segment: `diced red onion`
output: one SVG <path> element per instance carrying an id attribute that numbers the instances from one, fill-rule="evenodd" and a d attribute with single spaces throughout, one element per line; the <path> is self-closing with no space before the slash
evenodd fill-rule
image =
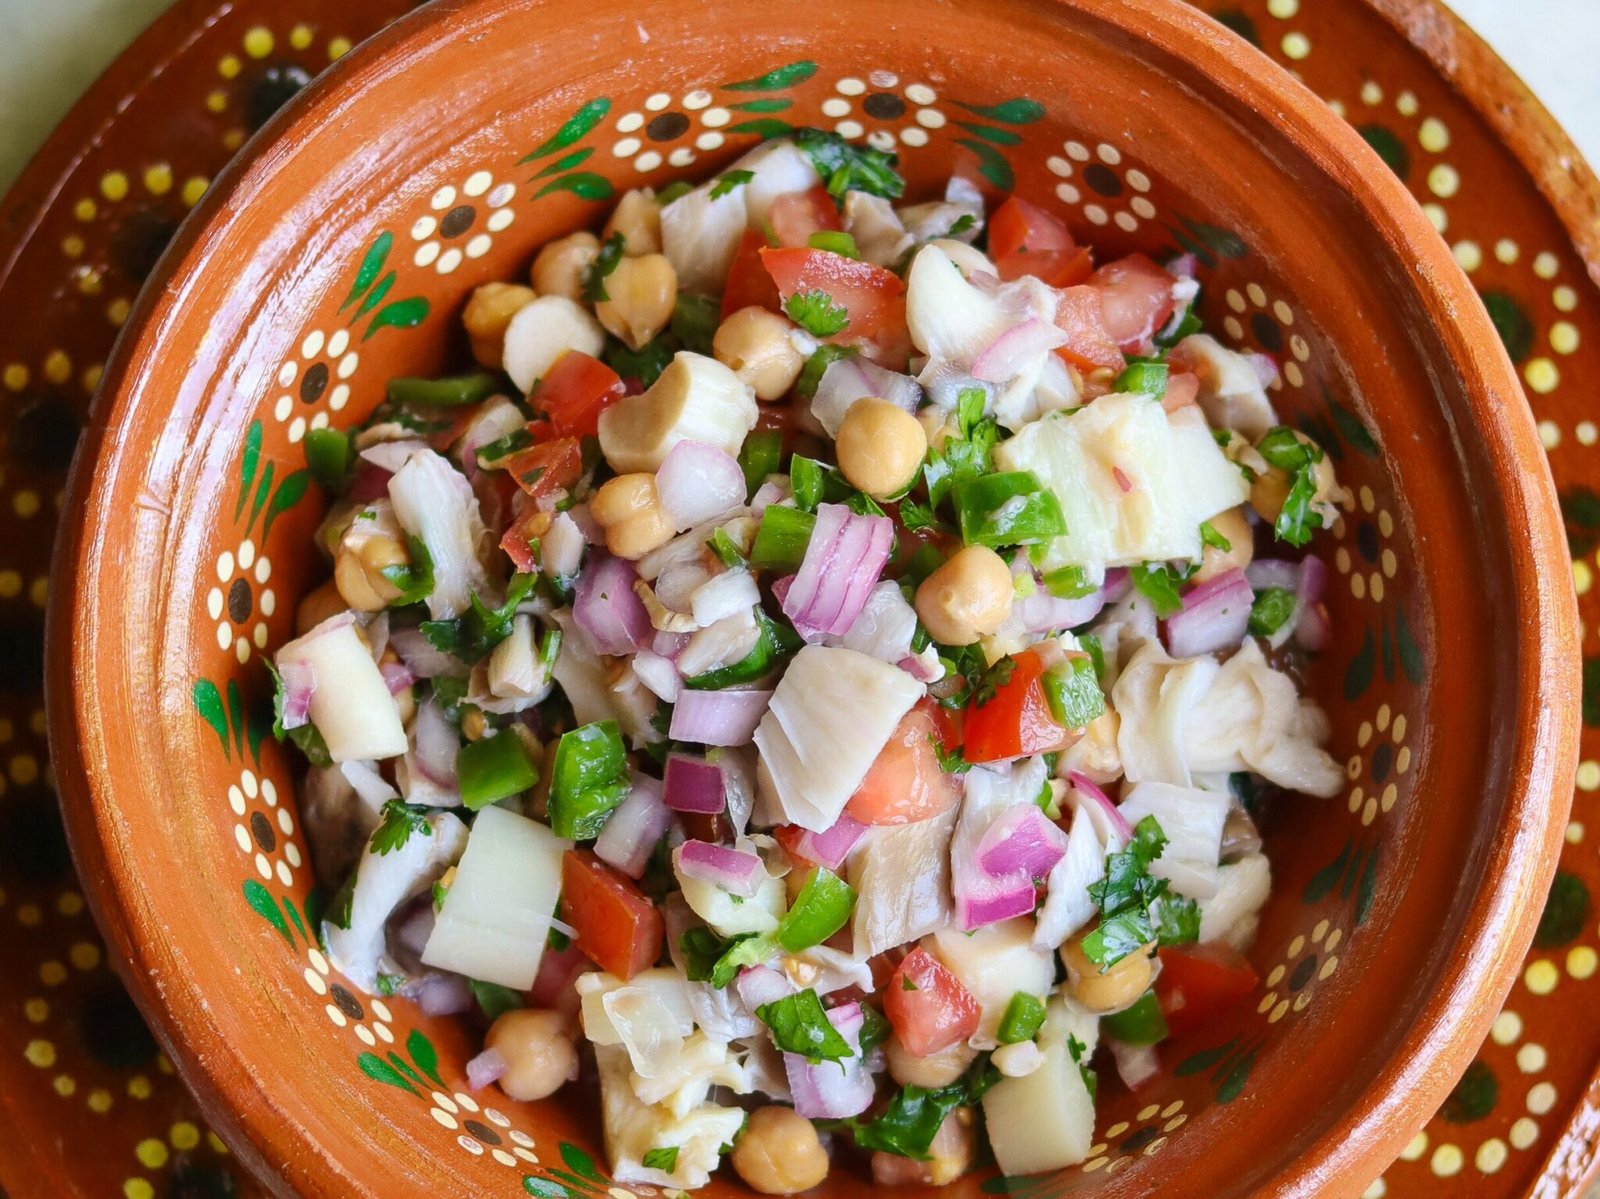
<path id="1" fill-rule="evenodd" d="M 415 439 L 378 442 L 363 449 L 359 455 L 361 459 L 391 473 L 397 473 L 416 452 L 429 448 L 425 442 Z"/>
<path id="2" fill-rule="evenodd" d="M 886 517 L 857 515 L 841 504 L 819 504 L 816 522 L 799 570 L 782 603 L 782 610 L 792 620 L 825 633 L 844 634 L 860 614 L 888 559 L 894 536 L 892 522 Z"/>
<path id="3" fill-rule="evenodd" d="M 868 826 L 841 812 L 837 821 L 821 833 L 805 832 L 797 844 L 796 852 L 802 857 L 834 871 L 838 870 L 849 853 L 867 830 Z"/>
<path id="4" fill-rule="evenodd" d="M 373 464 L 364 462 L 357 465 L 352 479 L 348 498 L 355 503 L 367 503 L 377 499 L 386 499 L 388 495 L 388 484 L 394 473 Z"/>
<path id="5" fill-rule="evenodd" d="M 475 1092 L 493 1084 L 505 1075 L 509 1069 L 509 1063 L 497 1048 L 489 1047 L 466 1062 L 465 1071 L 469 1089 Z"/>
<path id="6" fill-rule="evenodd" d="M 367 620 L 364 630 L 364 635 L 374 661 L 381 663 L 388 642 L 390 621 L 389 613 L 385 610 L 375 613 Z"/>
<path id="7" fill-rule="evenodd" d="M 1325 650 L 1331 641 L 1331 624 L 1325 607 L 1319 603 L 1314 603 L 1307 606 L 1302 613 L 1295 630 L 1295 639 L 1300 646 L 1313 653 Z"/>
<path id="8" fill-rule="evenodd" d="M 753 514 L 759 517 L 770 505 L 783 499 L 785 494 L 784 489 L 774 483 L 768 481 L 763 483 L 757 488 L 750 501 L 750 508 Z"/>
<path id="9" fill-rule="evenodd" d="M 936 651 L 931 655 L 925 651 L 920 655 L 909 655 L 899 660 L 896 664 L 919 682 L 933 683 L 944 677 L 944 669 L 938 662 Z"/>
<path id="10" fill-rule="evenodd" d="M 1133 829 L 1118 808 L 1095 782 L 1079 772 L 1071 772 L 1068 779 L 1072 785 L 1067 794 L 1067 799 L 1080 814 L 1086 815 L 1103 843 L 1120 847 L 1132 839 Z M 1085 802 L 1075 802 L 1075 795 Z"/>
<path id="11" fill-rule="evenodd" d="M 990 876 L 1000 878 L 1022 873 L 1033 879 L 1043 878 L 1066 853 L 1066 835 L 1034 804 L 1025 804 L 1006 809 L 987 829 L 978 844 L 978 862 L 981 869 Z"/>
<path id="12" fill-rule="evenodd" d="M 424 1015 L 431 1016 L 454 1015 L 470 1010 L 475 1002 L 466 980 L 459 975 L 438 973 L 431 973 L 401 989 L 401 995 L 417 1003 Z"/>
<path id="13" fill-rule="evenodd" d="M 1267 355 L 1255 352 L 1246 352 L 1242 356 L 1255 373 L 1261 388 L 1268 388 L 1279 379 L 1279 367 L 1275 360 Z"/>
<path id="14" fill-rule="evenodd" d="M 453 788 L 457 786 L 456 759 L 460 751 L 460 737 L 458 731 L 449 721 L 438 702 L 431 697 L 418 707 L 413 729 L 415 765 L 427 780 L 441 787 Z"/>
<path id="15" fill-rule="evenodd" d="M 652 639 L 651 648 L 654 653 L 675 662 L 690 639 L 690 634 L 665 631 L 657 631 Z"/>
<path id="16" fill-rule="evenodd" d="M 1132 1046 L 1107 1038 L 1106 1042 L 1113 1057 L 1119 1077 L 1130 1091 L 1137 1091 L 1160 1072 L 1159 1059 L 1154 1045 Z"/>
<path id="17" fill-rule="evenodd" d="M 1102 588 L 1080 598 L 1068 599 L 1051 596 L 1040 583 L 1030 595 L 1014 602 L 1011 617 L 1019 622 L 1023 631 L 1032 633 L 1075 628 L 1087 623 L 1099 615 L 1106 603 L 1106 594 Z M 1018 555 L 1018 559 L 1025 559 L 1026 555 Z"/>
<path id="18" fill-rule="evenodd" d="M 1275 588 L 1292 591 L 1297 590 L 1301 577 L 1301 564 L 1281 559 L 1256 559 L 1245 568 L 1245 576 L 1253 590 L 1257 592 Z"/>
<path id="19" fill-rule="evenodd" d="M 1198 268 L 1198 260 L 1194 254 L 1183 254 L 1171 260 L 1165 264 L 1165 268 L 1169 274 L 1178 279 L 1191 279 L 1196 277 Z"/>
<path id="20" fill-rule="evenodd" d="M 664 771 L 664 785 L 663 798 L 666 808 L 680 812 L 720 814 L 726 810 L 726 779 L 721 767 L 702 758 L 677 753 L 668 756 Z"/>
<path id="21" fill-rule="evenodd" d="M 586 544 L 593 546 L 603 545 L 606 539 L 604 529 L 593 516 L 588 503 L 574 505 L 566 511 L 577 526 Z"/>
<path id="22" fill-rule="evenodd" d="M 864 1022 L 859 1004 L 851 1003 L 828 1010 L 826 1014 L 830 1022 L 852 1048 L 854 1055 L 839 1062 L 827 1061 L 811 1063 L 803 1056 L 786 1052 L 783 1056 L 796 1111 L 807 1119 L 841 1119 L 860 1114 L 872 1104 L 875 1093 L 874 1079 L 867 1070 L 860 1052 L 860 1032 Z"/>
<path id="23" fill-rule="evenodd" d="M 457 658 L 434 647 L 418 629 L 414 628 L 391 629 L 389 644 L 418 678 L 453 677 L 463 677 L 469 672 L 467 666 Z"/>
<path id="24" fill-rule="evenodd" d="M 811 413 L 830 436 L 837 436 L 838 429 L 850 407 L 861 399 L 869 397 L 882 398 L 908 412 L 915 412 L 923 394 L 916 381 L 909 376 L 892 371 L 860 355 L 853 355 L 832 362 L 820 378 L 811 405 Z"/>
<path id="25" fill-rule="evenodd" d="M 346 780 L 364 802 L 375 811 L 388 801 L 397 797 L 397 793 L 370 761 L 347 761 L 340 764 L 340 770 Z"/>
<path id="26" fill-rule="evenodd" d="M 656 696 L 667 703 L 676 703 L 682 690 L 682 677 L 671 659 L 647 650 L 641 650 L 632 658 L 632 667 L 641 682 Z"/>
<path id="27" fill-rule="evenodd" d="M 766 875 L 760 855 L 698 840 L 687 840 L 679 850 L 677 867 L 684 876 L 705 882 L 743 898 L 752 898 Z"/>
<path id="28" fill-rule="evenodd" d="M 684 690 L 674 708 L 668 734 L 674 740 L 716 746 L 735 746 L 749 743 L 771 700 L 774 691 L 725 689 L 713 691 Z"/>
<path id="29" fill-rule="evenodd" d="M 1027 365 L 1044 353 L 1066 343 L 1067 335 L 1053 323 L 1034 317 L 1007 330 L 974 359 L 971 370 L 974 377 L 983 382 L 1000 383 L 1013 379 Z"/>
<path id="30" fill-rule="evenodd" d="M 610 816 L 594 845 L 595 855 L 635 879 L 641 878 L 652 852 L 666 831 L 671 818 L 663 802 L 660 781 L 636 773 L 632 780 L 632 790 Z"/>
<path id="31" fill-rule="evenodd" d="M 597 552 L 579 576 L 573 606 L 574 621 L 596 653 L 618 655 L 631 653 L 652 643 L 653 633 L 648 612 L 633 587 L 637 574 L 632 563 L 604 552 Z"/>
<path id="32" fill-rule="evenodd" d="M 1174 657 L 1189 658 L 1237 647 L 1246 635 L 1253 599 L 1253 592 L 1242 571 L 1234 569 L 1205 582 L 1182 596 L 1182 610 L 1166 620 L 1165 627 L 1169 651 Z"/>
<path id="33" fill-rule="evenodd" d="M 309 720 L 309 709 L 317 687 L 316 670 L 310 662 L 298 659 L 284 659 L 278 667 L 284 693 L 281 724 L 284 729 L 288 730 L 304 726 Z"/>
<path id="34" fill-rule="evenodd" d="M 992 885 L 980 885 L 968 893 L 959 892 L 955 895 L 958 924 L 965 931 L 971 931 L 990 924 L 1033 913 L 1036 905 L 1037 896 L 1032 879 L 1020 874 L 1005 880 L 992 880 Z"/>
<path id="35" fill-rule="evenodd" d="M 1132 589 L 1132 579 L 1130 569 L 1123 567 L 1107 569 L 1101 589 L 1104 595 L 1106 603 L 1116 603 L 1125 598 Z"/>
<path id="36" fill-rule="evenodd" d="M 1297 594 L 1304 603 L 1312 604 L 1321 600 L 1325 594 L 1328 578 L 1328 568 L 1323 560 L 1315 556 L 1307 556 L 1300 564 L 1300 571 L 1297 583 Z"/>
<path id="37" fill-rule="evenodd" d="M 795 988 L 785 976 L 766 966 L 754 966 L 742 970 L 737 977 L 735 985 L 741 999 L 752 1013 L 761 1007 L 795 993 Z"/>
<path id="38" fill-rule="evenodd" d="M 680 441 L 670 450 L 657 472 L 656 479 L 660 502 L 674 519 L 675 527 L 680 531 L 722 515 L 745 503 L 746 484 L 742 470 L 736 460 L 720 448 L 700 442 Z"/>
<path id="39" fill-rule="evenodd" d="M 413 686 L 419 676 L 404 662 L 387 661 L 380 664 L 380 671 L 391 695 L 397 695 Z"/>
<path id="40" fill-rule="evenodd" d="M 575 941 L 564 949 L 558 950 L 547 947 L 540 958 L 540 965 L 533 984 L 528 993 L 530 1002 L 536 1007 L 570 1012 L 576 1009 L 579 1000 L 574 987 L 575 979 L 591 967 L 588 960 Z"/>

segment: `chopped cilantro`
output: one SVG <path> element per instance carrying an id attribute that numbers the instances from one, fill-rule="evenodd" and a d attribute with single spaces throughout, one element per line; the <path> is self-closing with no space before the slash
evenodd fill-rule
<path id="1" fill-rule="evenodd" d="M 801 1055 L 813 1062 L 824 1060 L 838 1061 L 855 1055 L 849 1044 L 830 1022 L 814 989 L 807 989 L 758 1007 L 756 1015 L 771 1031 L 773 1042 L 779 1049 Z"/>
<path id="2" fill-rule="evenodd" d="M 977 222 L 975 215 L 971 213 L 966 213 L 959 217 L 944 234 L 945 238 L 959 238 L 974 228 Z"/>
<path id="3" fill-rule="evenodd" d="M 684 932 L 679 939 L 679 948 L 684 958 L 686 975 L 692 981 L 705 981 L 719 989 L 728 986 L 744 967 L 764 964 L 776 951 L 775 939 L 769 935 L 741 934 L 724 941 L 708 928 L 696 927 Z"/>
<path id="4" fill-rule="evenodd" d="M 438 650 L 448 653 L 469 664 L 477 663 L 510 634 L 517 609 L 533 589 L 538 577 L 530 573 L 516 573 L 509 582 L 504 602 L 498 608 L 488 608 L 475 593 L 468 612 L 456 619 L 423 621 L 420 627 L 422 634 Z"/>
<path id="5" fill-rule="evenodd" d="M 976 1105 L 986 1091 L 1001 1079 L 998 1071 L 984 1056 L 956 1082 L 935 1090 L 908 1085 L 891 1099 L 880 1115 L 867 1122 L 852 1121 L 849 1126 L 858 1146 L 863 1149 L 885 1152 L 917 1160 L 927 1160 L 930 1147 L 946 1117 L 956 1108 Z"/>
<path id="6" fill-rule="evenodd" d="M 934 513 L 931 506 L 905 498 L 900 504 L 898 509 L 901 523 L 908 532 L 918 532 L 942 527 L 942 523 Z"/>
<path id="7" fill-rule="evenodd" d="M 708 356 L 713 353 L 713 339 L 719 323 L 720 309 L 718 302 L 709 297 L 683 294 L 676 301 L 670 324 L 671 333 L 681 349 Z"/>
<path id="8" fill-rule="evenodd" d="M 486 1018 L 492 1022 L 505 1013 L 525 1006 L 522 995 L 512 989 L 499 984 L 469 978 L 468 984 L 475 1000 Z"/>
<path id="9" fill-rule="evenodd" d="M 754 172 L 747 169 L 732 169 L 719 176 L 710 193 L 710 199 L 716 200 L 730 194 L 736 189 L 749 183 L 754 179 Z"/>
<path id="10" fill-rule="evenodd" d="M 1298 547 L 1306 544 L 1315 530 L 1323 526 L 1323 517 L 1311 507 L 1317 488 L 1315 469 L 1325 456 L 1321 447 L 1301 437 L 1287 427 L 1279 426 L 1267 431 L 1256 445 L 1257 450 L 1268 463 L 1288 474 L 1290 485 L 1282 508 L 1274 524 L 1276 538 Z"/>
<path id="11" fill-rule="evenodd" d="M 820 338 L 829 337 L 843 332 L 849 325 L 849 314 L 846 308 L 835 304 L 832 295 L 818 288 L 793 293 L 784 303 L 784 310 L 788 316 L 809 333 Z"/>
<path id="12" fill-rule="evenodd" d="M 609 339 L 602 356 L 603 361 L 620 377 L 637 379 L 645 389 L 653 384 L 671 361 L 678 347 L 676 339 L 663 334 L 651 340 L 635 351 L 619 340 Z"/>
<path id="13" fill-rule="evenodd" d="M 1232 548 L 1230 540 L 1219 532 L 1210 521 L 1200 523 L 1199 530 L 1200 538 L 1203 545 L 1216 549 L 1225 553 L 1230 552 Z"/>
<path id="14" fill-rule="evenodd" d="M 646 1152 L 641 1159 L 641 1164 L 644 1168 L 659 1170 L 670 1174 L 675 1170 L 679 1153 L 679 1147 L 674 1146 L 654 1147 Z M 747 175 L 751 172 L 738 172 Z"/>
<path id="15" fill-rule="evenodd" d="M 592 262 L 584 271 L 582 285 L 582 297 L 584 301 L 593 304 L 609 300 L 604 281 L 616 268 L 624 255 L 625 237 L 618 231 L 607 239 Z"/>
<path id="16" fill-rule="evenodd" d="M 431 593 L 435 585 L 433 561 L 425 543 L 414 535 L 407 535 L 407 545 L 409 558 L 407 562 L 383 567 L 379 572 L 386 581 L 400 590 L 400 594 L 389 602 L 389 607 L 402 607 L 421 602 Z"/>
<path id="17" fill-rule="evenodd" d="M 494 469 L 500 467 L 507 458 L 520 451 L 532 447 L 535 441 L 533 435 L 526 428 L 516 430 L 509 434 L 485 445 L 478 447 L 475 453 L 477 465 L 483 469 Z"/>
<path id="18" fill-rule="evenodd" d="M 1168 564 L 1146 562 L 1133 566 L 1129 572 L 1135 589 L 1150 600 L 1157 616 L 1165 618 L 1181 610 L 1182 604 L 1178 589 L 1183 577 Z"/>
<path id="19" fill-rule="evenodd" d="M 904 193 L 904 181 L 895 170 L 896 158 L 893 154 L 850 143 L 837 134 L 812 128 L 798 128 L 791 134 L 795 144 L 808 155 L 831 196 L 838 200 L 850 189 L 890 199 L 898 199 Z"/>
<path id="20" fill-rule="evenodd" d="M 855 240 L 851 234 L 841 231 L 823 230 L 809 235 L 807 243 L 809 248 L 830 252 L 854 260 L 860 260 L 860 253 Z"/>
<path id="21" fill-rule="evenodd" d="M 1256 596 L 1251 608 L 1248 630 L 1254 636 L 1270 636 L 1278 632 L 1293 613 L 1296 601 L 1293 592 L 1282 588 L 1266 588 Z"/>
<path id="22" fill-rule="evenodd" d="M 1168 882 L 1150 874 L 1149 867 L 1164 850 L 1168 840 L 1154 816 L 1146 816 L 1135 825 L 1133 838 L 1124 850 L 1106 856 L 1106 878 L 1089 886 L 1089 897 L 1101 908 L 1101 923 L 1083 939 L 1084 954 L 1104 971 L 1152 941 L 1173 944 L 1195 939 L 1198 929 L 1198 909 L 1195 901 L 1168 894 Z"/>
<path id="23" fill-rule="evenodd" d="M 432 836 L 432 828 L 427 822 L 428 808 L 421 806 L 407 804 L 400 799 L 386 801 L 382 809 L 380 824 L 371 836 L 369 843 L 369 852 L 381 856 L 402 848 L 414 833 L 420 832 L 424 836 Z"/>
<path id="24" fill-rule="evenodd" d="M 393 997 L 405 983 L 405 976 L 380 972 L 376 981 L 376 988 L 379 995 L 386 997 Z"/>
<path id="25" fill-rule="evenodd" d="M 1000 659 L 986 669 L 972 690 L 972 702 L 979 707 L 993 699 L 998 689 L 1008 683 L 1014 671 L 1016 663 L 1012 657 L 1007 656 Z"/>

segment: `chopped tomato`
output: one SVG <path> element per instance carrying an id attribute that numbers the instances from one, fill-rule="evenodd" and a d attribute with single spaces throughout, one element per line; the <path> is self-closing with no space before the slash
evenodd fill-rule
<path id="1" fill-rule="evenodd" d="M 535 980 L 528 993 L 531 1003 L 537 1007 L 575 1013 L 578 1006 L 578 996 L 574 985 L 577 977 L 590 968 L 590 964 L 574 943 L 561 950 L 546 948 L 541 957 Z"/>
<path id="2" fill-rule="evenodd" d="M 625 980 L 654 964 L 660 953 L 664 929 L 661 913 L 633 882 L 604 863 L 588 850 L 568 850 L 563 857 L 561 903 L 563 919 L 575 929 L 574 943 L 595 965 Z"/>
<path id="3" fill-rule="evenodd" d="M 1199 377 L 1189 371 L 1170 374 L 1162 403 L 1163 410 L 1170 413 L 1196 402 L 1199 390 Z"/>
<path id="4" fill-rule="evenodd" d="M 571 436 L 592 436 L 597 433 L 600 414 L 624 395 L 624 386 L 619 376 L 602 362 L 581 351 L 569 350 L 558 357 L 537 384 L 529 399 L 535 409 L 544 412 L 558 433 Z"/>
<path id="5" fill-rule="evenodd" d="M 540 443 L 514 454 L 504 461 L 504 467 L 522 490 L 535 500 L 559 490 L 568 490 L 576 484 L 582 472 L 582 454 L 578 438 L 570 436 Z"/>
<path id="6" fill-rule="evenodd" d="M 757 231 L 745 230 L 731 265 L 722 296 L 720 314 L 724 320 L 734 312 L 746 307 L 758 307 L 776 312 L 782 310 L 778 290 L 762 261 L 760 251 L 769 244 Z"/>
<path id="7" fill-rule="evenodd" d="M 979 1027 L 980 1011 L 977 1001 L 950 970 L 924 949 L 919 947 L 906 956 L 897 966 L 884 991 L 884 1013 L 901 1045 L 914 1056 L 925 1056 L 939 1052 L 973 1035 Z"/>
<path id="8" fill-rule="evenodd" d="M 1143 254 L 1134 254 L 1102 267 L 1093 273 L 1088 284 L 1100 293 L 1105 328 L 1122 349 L 1131 352 L 1145 345 L 1173 314 L 1175 302 L 1172 292 L 1173 276 Z"/>
<path id="9" fill-rule="evenodd" d="M 771 831 L 773 838 L 778 841 L 792 860 L 797 863 L 818 864 L 813 862 L 800 851 L 807 830 L 795 825 L 784 824 L 774 827 Z"/>
<path id="10" fill-rule="evenodd" d="M 841 331 L 824 339 L 838 344 L 860 344 L 870 357 L 902 369 L 910 347 L 906 318 L 903 280 L 887 269 L 827 251 L 807 248 L 760 248 L 760 258 L 785 304 L 796 294 L 821 293 L 827 306 L 844 308 L 847 320 Z"/>
<path id="11" fill-rule="evenodd" d="M 988 221 L 989 249 L 1002 280 L 1010 280 L 1032 274 L 1053 287 L 1064 287 L 1082 283 L 1093 270 L 1089 250 L 1076 245 L 1064 222 L 1040 207 L 1013 196 L 998 207 Z"/>
<path id="12" fill-rule="evenodd" d="M 921 704 L 905 714 L 844 809 L 851 817 L 867 825 L 896 825 L 912 823 L 938 816 L 954 805 L 960 794 L 952 778 L 941 771 L 933 740 L 938 736 L 936 720 Z"/>
<path id="13" fill-rule="evenodd" d="M 806 247 L 811 234 L 826 231 L 838 231 L 842 229 L 840 214 L 826 188 L 819 184 L 806 191 L 786 193 L 775 198 L 768 212 L 768 222 L 780 247 Z"/>
<path id="14" fill-rule="evenodd" d="M 1061 292 L 1054 318 L 1055 324 L 1067 335 L 1068 341 L 1055 352 L 1070 364 L 1084 370 L 1103 368 L 1120 370 L 1124 364 L 1124 356 L 1118 343 L 1107 330 L 1100 293 L 1090 285 L 1069 286 Z"/>
<path id="15" fill-rule="evenodd" d="M 1242 955 L 1223 942 L 1162 947 L 1158 952 L 1162 967 L 1155 983 L 1156 994 L 1172 1036 L 1177 1037 L 1205 1026 L 1252 993 L 1258 981 L 1256 972 Z"/>
<path id="16" fill-rule="evenodd" d="M 1041 680 L 1047 665 L 1038 652 L 1030 649 L 1015 655 L 1010 676 L 986 703 L 969 705 L 965 711 L 963 725 L 963 752 L 967 761 L 975 763 L 998 761 L 1050 752 L 1063 748 L 1071 738 L 1072 732 L 1055 721 Z"/>

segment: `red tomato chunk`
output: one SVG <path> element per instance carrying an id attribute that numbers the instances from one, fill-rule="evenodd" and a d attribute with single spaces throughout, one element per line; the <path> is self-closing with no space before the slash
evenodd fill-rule
<path id="1" fill-rule="evenodd" d="M 905 957 L 896 968 L 884 992 L 885 1014 L 902 1046 L 914 1056 L 925 1056 L 939 1052 L 973 1035 L 979 1027 L 980 1011 L 978 1003 L 951 971 L 920 946 Z"/>

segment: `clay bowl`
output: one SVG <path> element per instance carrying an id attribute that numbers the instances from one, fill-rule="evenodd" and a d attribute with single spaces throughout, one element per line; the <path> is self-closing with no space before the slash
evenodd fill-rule
<path id="1" fill-rule="evenodd" d="M 316 895 L 294 806 L 294 763 L 272 740 L 264 651 L 287 638 L 296 601 L 320 569 L 306 547 L 324 501 L 303 470 L 306 428 L 356 422 L 379 401 L 387 377 L 436 371 L 464 355 L 457 314 L 476 283 L 522 275 L 535 246 L 597 219 L 621 188 L 707 174 L 785 123 L 821 125 L 897 146 L 914 195 L 959 170 L 988 189 L 1048 202 L 1108 251 L 1188 249 L 1200 258 L 1210 325 L 1281 362 L 1280 411 L 1320 435 L 1355 495 L 1331 548 L 1334 644 L 1313 666 L 1310 686 L 1333 716 L 1335 758 L 1349 763 L 1346 793 L 1281 809 L 1268 832 L 1277 885 L 1253 954 L 1263 985 L 1224 1025 L 1164 1049 L 1164 1077 L 1132 1096 L 1107 1080 L 1094 1155 L 1081 1167 L 1033 1181 L 970 1176 L 953 1195 L 1356 1196 L 1433 1112 L 1482 1039 L 1531 937 L 1565 820 L 1578 723 L 1575 618 L 1557 509 L 1534 429 L 1494 330 L 1429 222 L 1372 152 L 1307 90 L 1197 11 L 1162 0 L 1011 0 L 955 7 L 923 0 L 653 6 L 638 16 L 579 1 L 455 0 L 404 18 L 273 121 L 184 228 L 125 332 L 72 485 L 50 632 L 52 744 L 86 887 L 145 1012 L 237 1151 L 280 1193 L 319 1196 L 602 1194 L 608 1187 L 589 1096 L 525 1106 L 467 1090 L 462 1066 L 475 1048 L 462 1026 L 346 989 L 314 946 Z M 828 1187 L 843 1195 L 864 1183 L 841 1169 Z"/>

